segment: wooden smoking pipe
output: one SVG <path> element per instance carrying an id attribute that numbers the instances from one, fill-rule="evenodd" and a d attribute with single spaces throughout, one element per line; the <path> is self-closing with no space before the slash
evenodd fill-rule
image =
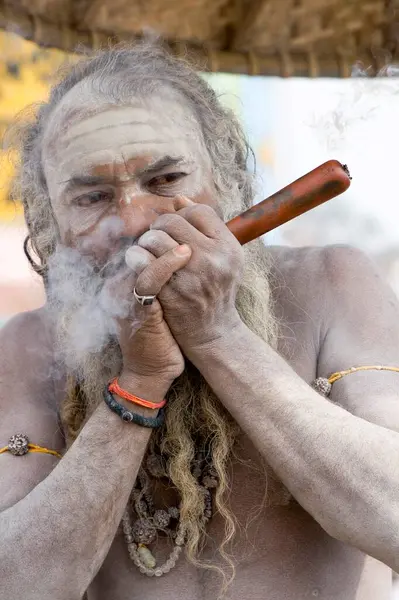
<path id="1" fill-rule="evenodd" d="M 226 225 L 242 245 L 253 240 L 317 206 L 341 194 L 349 188 L 351 181 L 351 177 L 347 166 L 335 160 L 330 160 L 295 181 L 261 202 L 229 221 Z"/>

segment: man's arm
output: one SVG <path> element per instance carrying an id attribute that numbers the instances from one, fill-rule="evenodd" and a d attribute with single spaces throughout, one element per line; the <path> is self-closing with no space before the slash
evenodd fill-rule
<path id="1" fill-rule="evenodd" d="M 354 546 L 398 570 L 399 563 L 399 465 L 395 457 L 399 456 L 399 433 L 383 427 L 388 423 L 399 423 L 399 396 L 393 396 L 392 380 L 380 380 L 381 372 L 370 373 L 368 377 L 375 382 L 374 387 L 365 387 L 359 393 L 354 386 L 345 401 L 349 408 L 378 404 L 373 415 L 380 414 L 376 424 L 359 417 L 323 398 L 301 379 L 279 355 L 243 325 L 210 343 L 192 351 L 190 357 L 219 397 L 300 504 L 313 516 L 330 535 Z M 324 351 L 321 376 L 329 374 L 338 367 L 356 366 L 361 347 L 360 359 L 379 363 L 398 364 L 398 320 L 391 322 L 393 314 L 397 314 L 397 306 L 391 294 L 386 301 L 393 309 L 365 305 L 365 295 L 374 291 L 374 298 L 386 297 L 378 291 L 381 283 L 375 274 L 365 273 L 367 262 L 358 272 L 358 279 L 367 278 L 367 290 L 358 289 L 357 298 L 358 324 L 348 331 L 348 323 L 341 326 L 347 337 L 327 335 Z M 331 297 L 331 306 L 338 303 L 343 307 L 346 294 L 354 301 L 349 291 L 356 267 L 346 281 L 344 275 L 349 266 L 341 264 L 327 252 L 327 258 L 334 273 L 341 271 L 341 285 L 331 281 L 326 293 Z M 365 332 L 366 323 L 374 319 L 378 307 L 380 312 L 379 325 L 372 340 Z M 339 310 L 331 321 L 331 330 L 338 325 Z M 343 363 L 343 348 L 345 344 L 349 365 Z M 372 396 L 365 401 L 366 389 L 372 389 Z M 340 404 L 339 392 L 334 392 L 334 400 Z M 387 349 L 387 338 L 392 341 Z"/>
<path id="2" fill-rule="evenodd" d="M 61 460 L 44 454 L 30 454 L 18 458 L 7 453 L 0 455 L 0 537 L 0 598 L 25 597 L 34 600 L 79 600 L 99 569 L 107 554 L 128 501 L 151 431 L 122 421 L 103 404 L 98 407 L 70 449 Z M 0 445 L 6 445 L 10 436 L 15 433 L 27 433 L 31 442 L 62 451 L 62 439 L 58 430 L 56 416 L 46 396 L 52 388 L 49 379 L 41 377 L 51 364 L 40 359 L 49 347 L 37 344 L 43 335 L 36 315 L 18 317 L 3 329 L 0 335 L 1 358 L 0 369 L 1 393 Z M 152 381 L 120 381 L 123 385 L 146 397 L 162 399 L 166 390 Z M 32 341 L 32 354 L 28 348 Z M 33 348 L 38 359 L 34 360 Z"/>
<path id="3" fill-rule="evenodd" d="M 378 270 L 371 260 L 358 250 L 352 248 L 336 246 L 325 250 L 324 266 L 330 292 L 326 301 L 327 313 L 331 316 L 318 360 L 318 377 L 326 377 L 333 373 L 357 366 L 380 365 L 399 367 L 399 302 L 393 291 L 382 278 Z M 334 384 L 330 396 L 331 400 L 338 403 L 352 413 L 369 421 L 395 431 L 399 432 L 399 373 L 386 371 L 364 371 L 346 376 Z"/>

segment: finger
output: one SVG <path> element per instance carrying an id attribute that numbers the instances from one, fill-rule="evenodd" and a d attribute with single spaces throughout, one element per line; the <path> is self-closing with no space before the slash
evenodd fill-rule
<path id="1" fill-rule="evenodd" d="M 133 245 L 126 253 L 125 258 L 126 266 L 119 271 L 116 275 L 106 281 L 102 292 L 102 296 L 105 302 L 109 302 L 113 299 L 121 304 L 120 309 L 121 312 L 126 312 L 127 308 L 131 303 L 132 292 L 137 280 L 138 275 L 149 265 L 157 259 L 151 253 L 142 248 Z"/>
<path id="2" fill-rule="evenodd" d="M 219 239 L 225 234 L 229 235 L 229 231 L 225 224 L 215 210 L 208 204 L 194 202 L 185 196 L 180 195 L 176 197 L 174 204 L 176 212 L 181 216 L 182 216 L 199 231 L 208 237 L 215 239 Z"/>
<path id="3" fill-rule="evenodd" d="M 137 245 L 134 245 L 127 250 L 125 256 L 125 261 L 127 265 L 131 271 L 137 277 L 150 263 L 157 259 L 149 251 Z"/>
<path id="4" fill-rule="evenodd" d="M 120 268 L 116 274 L 111 277 L 105 279 L 105 286 L 111 289 L 121 289 L 126 287 L 126 284 L 132 286 L 136 280 L 138 275 L 153 261 L 157 259 L 149 252 L 136 246 L 132 246 L 125 254 L 125 265 Z"/>
<path id="5" fill-rule="evenodd" d="M 181 245 L 165 253 L 159 258 L 151 262 L 141 273 L 137 279 L 136 286 L 136 290 L 139 295 L 157 295 L 163 287 L 171 278 L 174 273 L 184 267 L 190 260 L 192 252 L 190 247 L 186 245 Z"/>
<path id="6" fill-rule="evenodd" d="M 197 230 L 182 216 L 177 213 L 168 213 L 158 217 L 150 226 L 150 231 L 162 231 L 166 233 L 179 244 L 187 244 L 191 246 L 199 244 L 204 241 L 201 233 Z"/>
<path id="7" fill-rule="evenodd" d="M 178 195 L 174 200 L 174 207 L 176 212 L 182 209 L 190 206 L 195 205 L 195 202 L 183 195 Z"/>
<path id="8" fill-rule="evenodd" d="M 175 241 L 170 235 L 163 231 L 159 230 L 150 230 L 145 233 L 138 239 L 137 244 L 148 251 L 157 258 L 161 256 L 166 252 L 174 249 L 180 245 Z"/>
<path id="9" fill-rule="evenodd" d="M 220 239 L 230 232 L 229 231 L 224 222 L 220 218 L 211 206 L 204 204 L 193 204 L 180 210 L 177 214 L 181 216 L 197 230 L 207 237 L 213 239 Z"/>

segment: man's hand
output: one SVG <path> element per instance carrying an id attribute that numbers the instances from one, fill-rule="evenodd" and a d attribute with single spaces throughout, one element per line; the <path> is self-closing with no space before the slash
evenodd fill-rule
<path id="1" fill-rule="evenodd" d="M 124 318 L 119 320 L 118 340 L 120 345 L 123 359 L 123 371 L 120 378 L 125 382 L 145 380 L 145 388 L 152 389 L 151 381 L 156 382 L 156 388 L 165 393 L 175 378 L 181 374 L 184 368 L 184 358 L 163 316 L 162 307 L 157 299 L 151 306 L 142 306 L 134 299 L 133 290 L 135 286 L 138 293 L 144 295 L 157 294 L 164 283 L 170 279 L 177 270 L 181 268 L 189 261 L 191 254 L 190 248 L 176 245 L 170 249 L 158 261 L 150 252 L 138 246 L 131 247 L 126 253 L 126 261 L 127 267 L 107 283 L 108 293 L 124 310 Z M 147 288 L 145 271 L 154 272 L 154 262 L 158 262 L 158 276 Z M 141 280 L 144 274 L 144 286 Z"/>
<path id="2" fill-rule="evenodd" d="M 150 231 L 143 234 L 137 244 L 157 258 L 139 277 L 138 283 L 143 290 L 153 289 L 156 281 L 165 278 L 163 272 L 162 257 L 178 244 L 188 244 L 192 251 L 192 255 L 185 267 L 176 272 L 161 290 L 158 297 L 162 306 L 164 317 L 175 339 L 186 355 L 190 358 L 190 351 L 203 345 L 210 343 L 241 323 L 235 304 L 237 290 L 243 269 L 244 258 L 241 246 L 233 235 L 211 207 L 182 199 L 183 208 L 176 213 L 162 215 L 152 225 Z"/>

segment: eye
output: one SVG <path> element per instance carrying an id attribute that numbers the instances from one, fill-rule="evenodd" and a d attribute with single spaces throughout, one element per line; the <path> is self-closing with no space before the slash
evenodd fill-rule
<path id="1" fill-rule="evenodd" d="M 155 186 L 162 187 L 170 185 L 178 181 L 187 175 L 186 173 L 182 172 L 171 172 L 173 173 L 168 173 L 151 178 L 148 184 L 149 187 Z"/>
<path id="2" fill-rule="evenodd" d="M 88 207 L 97 204 L 110 201 L 113 199 L 113 195 L 111 192 L 97 191 L 93 191 L 78 197 L 75 201 L 75 205 L 76 204 L 81 207 Z"/>

